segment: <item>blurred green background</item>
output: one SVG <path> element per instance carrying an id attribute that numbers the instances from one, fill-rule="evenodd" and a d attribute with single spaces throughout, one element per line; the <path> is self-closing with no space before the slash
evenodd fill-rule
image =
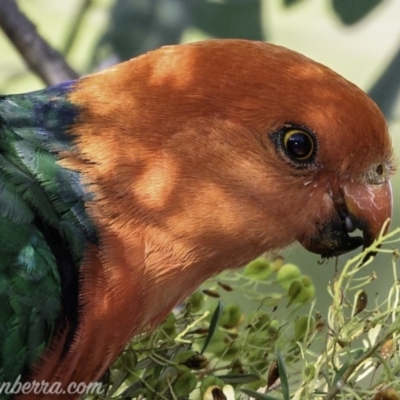
<path id="1" fill-rule="evenodd" d="M 83 75 L 166 44 L 186 42 L 214 37 L 232 37 L 262 40 L 285 46 L 298 51 L 332 68 L 371 94 L 381 107 L 387 117 L 397 157 L 400 149 L 400 22 L 400 0 L 232 0 L 228 1 L 184 0 L 70 0 L 66 2 L 50 0 L 18 0 L 19 6 L 36 25 L 39 33 L 65 56 L 73 68 Z M 44 87 L 43 83 L 27 70 L 24 63 L 4 34 L 0 30 L 0 93 L 26 92 Z M 317 256 L 311 255 L 297 246 L 283 252 L 286 259 L 299 265 L 304 272 L 312 276 L 317 285 L 318 309 L 324 308 L 329 298 L 325 289 L 335 272 L 335 260 L 319 265 Z M 384 297 L 393 277 L 390 267 L 390 256 L 380 255 L 369 268 L 378 275 L 373 289 Z M 391 227 L 400 226 L 400 174 L 393 177 L 394 191 L 394 220 Z M 339 268 L 345 261 L 346 257 L 341 257 L 338 264 Z"/>

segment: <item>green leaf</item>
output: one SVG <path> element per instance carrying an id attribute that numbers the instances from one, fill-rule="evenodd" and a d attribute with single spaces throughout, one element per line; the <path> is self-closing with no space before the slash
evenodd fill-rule
<path id="1" fill-rule="evenodd" d="M 278 349 L 276 352 L 276 354 L 278 367 L 281 384 L 282 393 L 284 400 L 289 400 L 290 398 L 289 387 L 286 369 L 284 363 L 284 361 L 282 355 Z"/>
<path id="2" fill-rule="evenodd" d="M 228 0 L 223 2 L 209 1 L 198 1 L 192 2 L 192 7 L 191 11 L 194 24 L 198 29 L 202 30 L 215 37 L 222 38 L 239 38 L 253 40 L 264 40 L 262 25 L 261 12 L 261 0 L 245 1 Z"/>
<path id="3" fill-rule="evenodd" d="M 355 24 L 361 20 L 377 6 L 383 2 L 383 0 L 332 0 L 332 4 L 333 8 L 337 15 L 340 19 L 343 24 L 350 25 Z"/>
<path id="4" fill-rule="evenodd" d="M 364 349 L 355 349 L 352 353 L 351 357 L 347 360 L 345 362 L 342 366 L 337 372 L 333 380 L 332 385 L 332 386 L 336 386 L 338 382 L 342 379 L 342 377 L 347 370 L 351 362 L 352 362 L 360 357 L 361 357 L 364 352 Z"/>
<path id="5" fill-rule="evenodd" d="M 111 388 L 108 391 L 107 395 L 111 397 L 120 387 L 128 376 L 129 374 L 130 373 L 124 370 L 120 370 L 113 380 L 113 384 Z"/>
<path id="6" fill-rule="evenodd" d="M 290 7 L 295 5 L 301 1 L 303 0 L 283 0 L 283 5 L 286 7 Z"/>
<path id="7" fill-rule="evenodd" d="M 220 375 L 216 376 L 216 378 L 223 380 L 225 384 L 241 384 L 254 382 L 260 380 L 260 376 L 253 374 L 228 374 L 226 375 Z"/>
<path id="8" fill-rule="evenodd" d="M 210 326 L 209 330 L 202 349 L 200 353 L 201 354 L 203 354 L 207 348 L 212 339 L 217 328 L 219 323 L 219 321 L 223 312 L 223 302 L 219 301 L 211 319 Z"/>

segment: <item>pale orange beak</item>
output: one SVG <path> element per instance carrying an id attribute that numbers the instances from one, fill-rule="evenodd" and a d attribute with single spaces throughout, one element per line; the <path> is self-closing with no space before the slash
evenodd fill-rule
<path id="1" fill-rule="evenodd" d="M 341 190 L 343 195 L 343 204 L 338 204 L 336 208 L 337 213 L 328 221 L 319 227 L 317 235 L 310 238 L 300 238 L 299 241 L 307 250 L 319 254 L 324 258 L 335 257 L 353 250 L 362 245 L 365 248 L 371 245 L 379 235 L 385 223 L 392 215 L 392 191 L 390 181 L 380 184 L 361 184 L 350 182 L 342 186 Z M 356 229 L 360 229 L 363 233 L 363 237 L 348 235 Z M 386 233 L 389 227 L 387 222 L 384 233 Z"/>
<path id="2" fill-rule="evenodd" d="M 385 222 L 392 217 L 393 204 L 392 189 L 390 180 L 382 184 L 372 185 L 374 184 L 367 185 L 357 184 L 347 185 L 343 188 L 345 203 L 352 219 L 354 218 L 356 222 L 356 227 L 363 231 L 364 248 L 370 246 L 379 235 Z M 390 225 L 388 222 L 383 233 L 387 233 Z"/>

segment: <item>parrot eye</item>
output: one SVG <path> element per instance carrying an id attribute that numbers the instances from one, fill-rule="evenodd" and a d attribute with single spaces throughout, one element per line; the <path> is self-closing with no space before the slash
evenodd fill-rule
<path id="1" fill-rule="evenodd" d="M 318 148 L 318 141 L 316 136 L 312 130 L 305 126 L 288 122 L 279 129 L 270 133 L 269 138 L 274 144 L 278 153 L 296 169 L 304 169 L 313 168 L 316 155 Z"/>
<path id="2" fill-rule="evenodd" d="M 305 161 L 309 159 L 314 154 L 314 150 L 315 146 L 313 137 L 308 133 L 302 130 L 298 129 L 291 129 L 284 133 L 283 138 L 283 144 L 289 156 L 290 156 L 299 161 Z"/>

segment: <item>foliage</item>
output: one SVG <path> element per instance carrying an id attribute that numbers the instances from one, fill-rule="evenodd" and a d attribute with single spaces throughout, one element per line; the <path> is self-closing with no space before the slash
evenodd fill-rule
<path id="1" fill-rule="evenodd" d="M 67 4 L 42 0 L 37 4 L 28 0 L 19 0 L 19 4 L 25 13 L 39 23 L 38 29 L 65 57 L 79 74 L 83 75 L 167 44 L 175 44 L 184 41 L 214 37 L 225 38 L 229 37 L 268 41 L 271 35 L 271 21 L 276 15 L 269 15 L 271 11 L 262 0 L 76 0 Z M 390 61 L 385 62 L 386 66 L 370 90 L 370 95 L 379 105 L 387 118 L 392 120 L 399 97 L 400 80 L 396 78 L 400 63 L 400 47 Z M 332 16 L 346 26 L 353 26 L 369 17 L 376 10 L 382 9 L 387 0 L 330 0 L 325 1 Z M 0 87 L 2 92 L 28 91 L 40 86 L 27 76 L 25 66 L 9 59 L 10 48 L 4 47 L 0 39 L 0 46 L 4 53 L 0 66 Z M 275 2 L 290 14 L 291 9 L 307 5 L 307 0 L 282 0 Z M 54 60 L 45 58 L 36 52 L 39 64 L 51 64 Z M 14 19 L 15 31 L 21 31 L 21 22 Z M 45 18 L 50 8 L 58 12 Z M 27 52 L 32 48 L 28 41 Z M 62 14 L 62 21 L 58 20 Z"/>
<path id="2" fill-rule="evenodd" d="M 261 0 L 145 0 L 136 1 L 116 0 L 111 10 L 108 28 L 100 40 L 92 61 L 92 65 L 96 65 L 100 58 L 111 51 L 120 60 L 125 60 L 132 57 L 163 45 L 179 43 L 186 29 L 200 30 L 210 37 L 227 38 L 240 38 L 254 40 L 268 40 L 268 26 L 263 26 L 263 12 Z M 344 25 L 351 25 L 357 23 L 365 17 L 379 5 L 384 0 L 331 0 L 330 4 L 335 15 Z M 288 8 L 306 2 L 303 0 L 282 0 L 282 6 Z"/>
<path id="3" fill-rule="evenodd" d="M 280 256 L 271 261 L 264 257 L 252 262 L 240 271 L 224 273 L 209 281 L 184 304 L 169 315 L 165 322 L 156 331 L 134 338 L 115 363 L 104 381 L 104 397 L 87 396 L 88 400 L 137 398 L 156 399 L 201 398 L 253 398 L 266 400 L 281 399 L 398 399 L 400 363 L 398 351 L 400 324 L 400 286 L 395 265 L 400 252 L 392 247 L 400 241 L 400 228 L 384 237 L 380 237 L 372 246 L 347 262 L 327 288 L 332 300 L 327 316 L 317 313 L 317 301 L 314 297 L 314 286 L 310 278 L 303 275 L 297 266 L 285 263 Z M 372 257 L 366 261 L 366 256 L 371 252 L 393 253 L 393 285 L 387 296 L 376 296 L 374 300 L 368 300 L 368 285 L 377 278 L 375 274 L 365 274 L 366 267 L 372 262 Z M 227 292 L 235 292 L 235 301 L 224 306 L 222 299 Z M 254 310 L 247 315 L 242 305 L 250 300 L 254 305 Z M 384 242 L 385 248 L 378 248 Z"/>

